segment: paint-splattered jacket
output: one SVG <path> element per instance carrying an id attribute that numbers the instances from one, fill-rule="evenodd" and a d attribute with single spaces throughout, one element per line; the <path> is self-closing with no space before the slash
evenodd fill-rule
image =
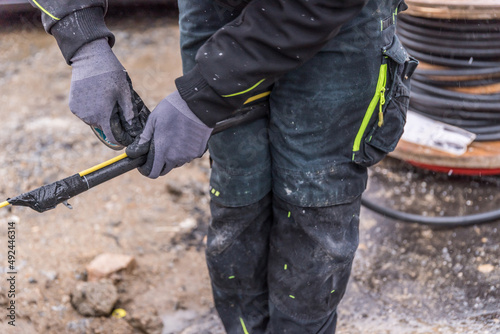
<path id="1" fill-rule="evenodd" d="M 299 66 L 312 57 L 330 40 L 337 34 L 341 26 L 359 14 L 368 1 L 364 0 L 214 0 L 214 5 L 221 10 L 233 12 L 235 19 L 214 34 L 200 49 L 196 57 L 197 65 L 193 70 L 176 80 L 177 89 L 197 116 L 208 125 L 213 126 L 218 121 L 226 118 L 249 98 L 269 86 L 282 75 Z M 68 64 L 76 51 L 85 43 L 105 37 L 112 46 L 114 42 L 113 34 L 105 27 L 104 18 L 107 7 L 108 0 L 30 0 L 33 5 L 41 9 L 44 28 L 55 37 Z M 382 7 L 395 8 L 403 0 L 379 0 Z"/>

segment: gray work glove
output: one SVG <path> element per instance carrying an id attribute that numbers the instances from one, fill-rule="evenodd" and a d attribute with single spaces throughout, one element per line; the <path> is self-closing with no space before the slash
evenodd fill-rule
<path id="1" fill-rule="evenodd" d="M 113 143 L 128 146 L 143 129 L 137 117 L 138 113 L 137 107 L 133 102 L 134 93 L 131 81 L 123 67 L 112 51 L 106 39 L 99 39 L 82 46 L 72 58 L 72 77 L 69 104 L 71 111 L 78 117 L 86 123 L 102 130 L 109 141 Z"/>
<path id="2" fill-rule="evenodd" d="M 198 117 L 191 111 L 186 103 L 176 91 L 162 100 L 149 116 L 143 132 L 132 144 L 127 147 L 126 154 L 133 159 L 148 153 L 146 164 L 138 168 L 140 173 L 153 179 L 166 174 L 175 167 L 179 167 L 190 161 L 203 155 L 207 148 L 207 143 L 213 130 L 198 119 Z"/>

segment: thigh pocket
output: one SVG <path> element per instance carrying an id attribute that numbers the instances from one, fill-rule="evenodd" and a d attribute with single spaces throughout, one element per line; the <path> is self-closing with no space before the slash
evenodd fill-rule
<path id="1" fill-rule="evenodd" d="M 391 44 L 387 47 L 382 49 L 382 60 L 375 94 L 370 103 L 354 141 L 352 159 L 355 163 L 367 167 L 374 165 L 381 160 L 390 152 L 394 150 L 403 133 L 409 101 L 410 91 L 410 78 L 418 64 L 416 59 L 408 55 L 398 38 L 394 36 Z"/>

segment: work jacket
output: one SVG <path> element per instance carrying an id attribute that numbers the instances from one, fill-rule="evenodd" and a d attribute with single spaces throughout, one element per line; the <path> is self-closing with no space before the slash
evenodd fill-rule
<path id="1" fill-rule="evenodd" d="M 235 19 L 216 32 L 198 51 L 195 68 L 176 80 L 178 90 L 193 112 L 206 124 L 212 128 L 217 122 L 230 116 L 232 112 L 243 105 L 248 99 L 269 87 L 284 74 L 296 68 L 319 52 L 340 30 L 342 26 L 360 13 L 369 0 L 214 0 L 214 5 L 224 10 L 233 12 Z M 114 40 L 113 34 L 106 28 L 104 21 L 108 0 L 29 0 L 42 11 L 42 19 L 45 29 L 55 37 L 67 62 L 70 63 L 73 55 L 84 44 L 100 38 L 107 38 L 112 47 Z M 404 4 L 404 0 L 376 0 L 378 5 L 384 8 L 396 8 Z"/>

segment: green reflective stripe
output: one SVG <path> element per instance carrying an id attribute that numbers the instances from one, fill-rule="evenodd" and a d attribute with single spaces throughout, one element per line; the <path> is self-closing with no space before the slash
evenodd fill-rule
<path id="1" fill-rule="evenodd" d="M 240 321 L 244 334 L 249 334 L 249 333 L 246 328 L 246 326 L 243 319 L 240 316 L 240 319 L 239 317 Z"/>
<path id="2" fill-rule="evenodd" d="M 284 265 L 284 270 L 287 270 L 287 264 Z"/>
<path id="3" fill-rule="evenodd" d="M 228 279 L 234 279 L 236 277 L 234 276 L 229 276 Z"/>
<path id="4" fill-rule="evenodd" d="M 33 3 L 41 10 L 47 15 L 51 17 L 51 18 L 55 20 L 59 20 L 61 19 L 56 17 L 50 13 L 44 8 L 35 0 L 33 0 Z"/>
<path id="5" fill-rule="evenodd" d="M 360 127 L 354 141 L 353 147 L 353 151 L 355 152 L 359 151 L 361 143 L 362 138 L 365 132 L 371 118 L 377 105 L 381 97 L 382 89 L 386 90 L 385 89 L 387 74 L 387 64 L 382 64 L 380 67 L 379 75 L 375 94 L 371 101 L 365 114 Z"/>
<path id="6" fill-rule="evenodd" d="M 231 97 L 239 95 L 244 94 L 254 89 L 262 83 L 266 79 L 262 79 L 253 86 L 243 91 L 231 94 L 226 95 L 222 95 L 222 97 Z"/>
<path id="7" fill-rule="evenodd" d="M 290 298 L 295 299 L 295 296 L 291 295 L 289 295 Z"/>

